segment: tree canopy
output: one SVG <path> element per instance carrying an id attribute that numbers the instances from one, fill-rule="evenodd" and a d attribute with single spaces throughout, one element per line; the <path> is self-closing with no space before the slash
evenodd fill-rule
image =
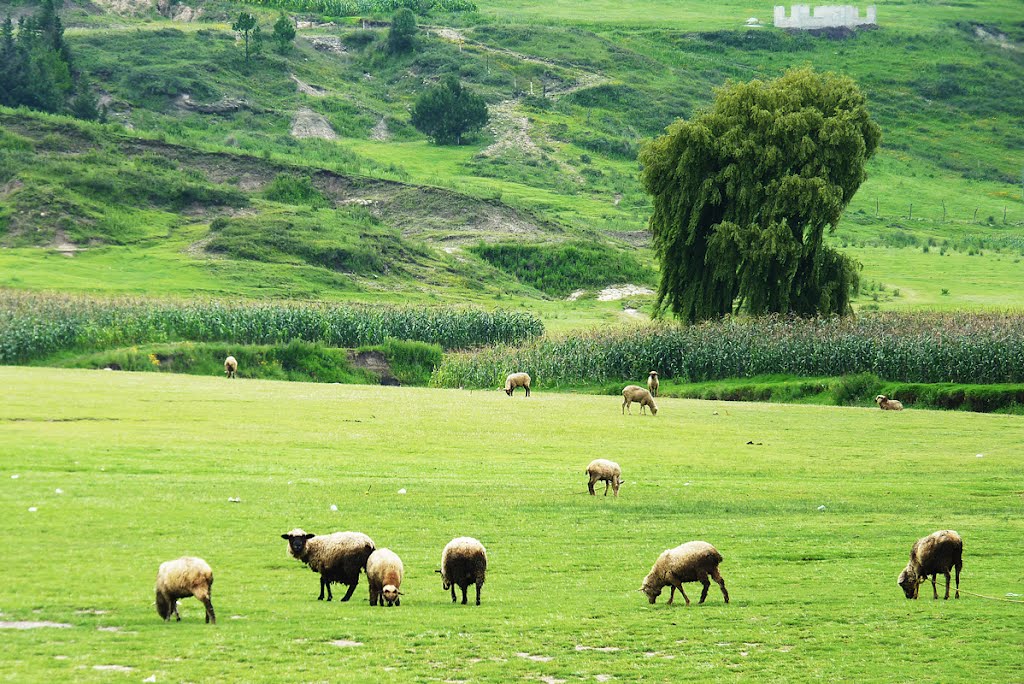
<path id="1" fill-rule="evenodd" d="M 851 295 L 858 282 L 858 263 L 823 244 L 825 229 L 834 230 L 841 214 L 864 179 L 865 164 L 879 146 L 881 131 L 868 114 L 865 98 L 851 78 L 799 68 L 768 82 L 730 83 L 719 90 L 712 106 L 691 119 L 674 122 L 664 135 L 648 143 L 641 152 L 642 182 L 655 203 L 650 225 L 661 274 L 656 306 L 659 313 L 668 309 L 679 318 L 691 322 L 715 318 L 738 310 L 753 313 L 841 314 L 849 312 Z"/>
<path id="2" fill-rule="evenodd" d="M 273 38 L 276 44 L 276 50 L 281 54 L 285 54 L 291 49 L 292 43 L 296 35 L 296 29 L 294 24 L 290 18 L 286 13 L 281 12 L 273 27 Z"/>
<path id="3" fill-rule="evenodd" d="M 250 13 L 242 11 L 231 28 L 235 31 L 243 34 L 245 45 L 245 60 L 248 65 L 250 57 L 250 37 L 254 30 L 258 28 L 258 23 L 256 17 Z"/>
<path id="4" fill-rule="evenodd" d="M 413 106 L 411 120 L 412 125 L 440 145 L 460 144 L 463 134 L 481 129 L 488 122 L 488 114 L 486 104 L 483 98 L 465 89 L 454 76 L 448 75 L 440 83 L 421 94 Z"/>
<path id="5" fill-rule="evenodd" d="M 409 8 L 401 8 L 393 15 L 387 39 L 387 48 L 389 53 L 396 54 L 412 50 L 415 46 L 415 40 L 418 29 L 415 15 Z"/>

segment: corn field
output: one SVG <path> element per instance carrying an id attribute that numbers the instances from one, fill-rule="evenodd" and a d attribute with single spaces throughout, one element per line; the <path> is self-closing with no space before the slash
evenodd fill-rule
<path id="1" fill-rule="evenodd" d="M 24 363 L 62 350 L 112 348 L 138 344 L 175 341 L 228 342 L 243 344 L 277 344 L 297 339 L 337 347 L 381 344 L 388 338 L 436 343 L 448 350 L 495 344 L 516 345 L 544 334 L 543 323 L 532 314 L 505 310 L 488 311 L 468 308 L 270 303 L 238 303 L 134 299 L 104 299 L 0 290 L 0 364 Z"/>
<path id="2" fill-rule="evenodd" d="M 254 0 L 252 4 L 294 11 L 313 13 L 336 17 L 389 14 L 403 8 L 409 9 L 419 14 L 424 14 L 433 8 L 448 12 L 476 12 L 478 7 L 470 0 Z"/>
<path id="3" fill-rule="evenodd" d="M 693 382 L 774 374 L 805 376 L 836 376 L 868 372 L 886 380 L 908 382 L 1007 383 L 1024 381 L 1024 315 L 1004 313 L 883 313 L 855 318 L 795 319 L 775 316 L 752 319 L 729 319 L 690 326 L 659 324 L 596 331 L 560 338 L 542 338 L 521 346 L 502 345 L 480 351 L 448 354 L 432 376 L 434 387 L 500 387 L 509 371 L 530 372 L 535 384 L 551 387 L 622 381 L 642 382 L 652 369 L 663 377 Z"/>

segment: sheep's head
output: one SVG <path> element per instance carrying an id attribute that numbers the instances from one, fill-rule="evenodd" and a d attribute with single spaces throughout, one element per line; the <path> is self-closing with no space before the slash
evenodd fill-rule
<path id="1" fill-rule="evenodd" d="M 513 394 L 513 388 L 505 388 L 504 391 L 507 395 L 511 397 Z"/>
<path id="2" fill-rule="evenodd" d="M 307 533 L 299 527 L 289 532 L 281 535 L 289 544 L 288 548 L 290 555 L 301 560 L 304 554 L 307 541 L 316 535 Z"/>
<path id="3" fill-rule="evenodd" d="M 435 570 L 435 572 L 441 575 L 442 582 L 442 586 L 443 590 L 448 590 L 451 588 L 452 584 L 445 576 L 441 569 Z"/>
<path id="4" fill-rule="evenodd" d="M 650 409 L 652 415 L 657 415 L 658 409 L 656 405 L 652 400 L 649 405 L 649 409 Z"/>
<path id="5" fill-rule="evenodd" d="M 395 605 L 399 596 L 403 595 L 395 585 L 389 584 L 382 587 L 382 597 L 388 606 Z"/>
<path id="6" fill-rule="evenodd" d="M 658 374 L 656 371 L 652 371 L 649 373 L 649 377 L 656 379 L 658 378 Z"/>
<path id="7" fill-rule="evenodd" d="M 639 591 L 645 593 L 648 599 L 650 604 L 654 604 L 661 593 L 661 588 L 656 586 L 650 582 L 649 577 L 644 579 L 644 581 Z"/>
<path id="8" fill-rule="evenodd" d="M 875 398 L 876 403 L 880 405 L 884 402 L 888 401 L 888 398 L 884 395 L 877 395 Z"/>
<path id="9" fill-rule="evenodd" d="M 918 576 L 915 570 L 908 565 L 900 574 L 898 580 L 898 584 L 903 590 L 907 599 L 917 599 L 920 585 L 926 578 Z"/>

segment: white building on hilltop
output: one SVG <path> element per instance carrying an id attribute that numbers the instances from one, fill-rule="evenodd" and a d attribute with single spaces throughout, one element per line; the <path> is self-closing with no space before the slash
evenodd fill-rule
<path id="1" fill-rule="evenodd" d="M 813 29 L 823 28 L 844 27 L 854 28 L 859 26 L 876 25 L 876 9 L 874 5 L 867 7 L 867 15 L 865 19 L 860 17 L 858 8 L 851 5 L 837 6 L 815 6 L 812 13 L 809 5 L 792 5 L 791 17 L 786 17 L 785 6 L 774 6 L 774 26 L 782 28 Z"/>

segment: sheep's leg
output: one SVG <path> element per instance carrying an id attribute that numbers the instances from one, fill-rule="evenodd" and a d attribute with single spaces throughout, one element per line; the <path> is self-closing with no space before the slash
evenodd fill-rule
<path id="1" fill-rule="evenodd" d="M 344 602 L 348 601 L 351 597 L 358 583 L 358 577 L 357 580 L 348 586 L 347 590 L 341 601 Z"/>
<path id="2" fill-rule="evenodd" d="M 456 594 L 456 590 L 454 584 L 451 587 L 451 593 L 452 601 L 454 604 L 457 600 Z"/>
<path id="3" fill-rule="evenodd" d="M 594 485 L 597 479 L 592 476 L 588 484 L 588 487 L 590 495 L 594 496 L 595 494 Z"/>
<path id="4" fill-rule="evenodd" d="M 668 605 L 672 605 L 674 600 L 674 595 L 676 588 L 673 584 L 671 587 L 670 593 L 670 597 L 667 603 Z"/>
<path id="5" fill-rule="evenodd" d="M 931 578 L 931 582 L 933 586 L 933 599 L 936 600 L 938 599 L 937 588 L 936 584 L 937 576 L 937 572 L 936 574 L 932 574 Z"/>
<path id="6" fill-rule="evenodd" d="M 529 384 L 525 386 L 526 397 L 529 397 L 531 392 Z"/>
<path id="7" fill-rule="evenodd" d="M 181 621 L 181 617 L 178 608 L 178 599 L 172 599 L 173 612 L 176 618 L 176 621 Z"/>
<path id="8" fill-rule="evenodd" d="M 323 601 L 325 597 L 325 586 L 328 593 L 328 597 L 327 600 L 330 601 L 331 600 L 329 583 L 325 582 L 322 576 L 320 582 L 320 593 L 317 600 Z"/>
<path id="9" fill-rule="evenodd" d="M 612 485 L 613 489 L 613 493 L 616 498 L 619 490 L 620 482 L 617 478 L 616 480 L 614 480 Z"/>
<path id="10" fill-rule="evenodd" d="M 720 574 L 720 573 L 716 567 L 710 577 L 719 585 L 723 595 L 725 603 L 728 604 L 729 602 L 729 595 L 725 585 L 724 579 Z"/>
<path id="11" fill-rule="evenodd" d="M 702 605 L 705 601 L 709 590 L 710 585 L 710 581 L 706 576 L 700 580 L 702 586 L 702 590 L 700 598 L 698 603 Z"/>
<path id="12" fill-rule="evenodd" d="M 479 606 L 481 602 L 480 599 L 481 590 L 482 586 L 482 582 L 477 581 L 476 584 L 476 605 Z"/>
<path id="13" fill-rule="evenodd" d="M 957 565 L 955 568 L 955 577 L 956 585 L 955 598 L 959 600 L 959 582 L 960 576 L 961 566 Z"/>
<path id="14" fill-rule="evenodd" d="M 206 623 L 209 624 L 211 623 L 216 624 L 215 612 L 210 597 L 206 597 L 201 599 L 206 609 Z"/>
<path id="15" fill-rule="evenodd" d="M 688 606 L 691 604 L 690 600 L 683 589 L 682 582 L 680 582 L 677 587 L 680 593 L 683 597 L 685 601 L 685 605 Z"/>
<path id="16" fill-rule="evenodd" d="M 627 408 L 628 400 L 624 399 L 622 406 L 622 410 L 621 412 L 624 416 Z"/>
<path id="17" fill-rule="evenodd" d="M 369 599 L 371 607 L 377 606 L 378 596 L 374 589 L 372 585 L 369 589 Z"/>
<path id="18" fill-rule="evenodd" d="M 462 594 L 462 605 L 466 605 L 468 601 L 467 596 L 468 585 L 460 586 Z"/>
<path id="19" fill-rule="evenodd" d="M 604 496 L 607 496 L 608 491 L 610 484 L 611 483 L 607 480 L 605 480 L 606 486 L 605 493 L 604 491 Z"/>
<path id="20" fill-rule="evenodd" d="M 951 578 L 950 574 L 947 570 L 944 574 L 945 576 L 945 591 L 944 600 L 948 600 L 949 596 Z"/>

